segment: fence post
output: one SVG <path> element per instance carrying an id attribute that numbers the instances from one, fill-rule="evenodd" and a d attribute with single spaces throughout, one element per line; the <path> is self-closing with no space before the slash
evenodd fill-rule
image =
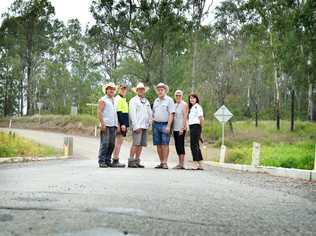
<path id="1" fill-rule="evenodd" d="M 208 160 L 208 152 L 206 144 L 205 146 L 204 144 L 202 149 L 203 151 L 203 158 L 206 160 Z"/>
<path id="2" fill-rule="evenodd" d="M 9 124 L 9 129 L 11 129 L 12 125 L 12 119 L 10 119 Z"/>
<path id="3" fill-rule="evenodd" d="M 226 150 L 226 146 L 225 145 L 221 145 L 220 152 L 220 163 L 225 163 Z"/>
<path id="4" fill-rule="evenodd" d="M 95 125 L 94 130 L 94 136 L 97 137 L 97 125 Z"/>
<path id="5" fill-rule="evenodd" d="M 316 170 L 316 145 L 315 143 L 315 148 L 314 161 L 314 170 Z"/>
<path id="6" fill-rule="evenodd" d="M 258 167 L 260 164 L 260 157 L 261 145 L 258 143 L 254 142 L 253 145 L 252 157 L 252 161 L 251 165 L 254 167 Z"/>
<path id="7" fill-rule="evenodd" d="M 73 154 L 73 137 L 64 137 L 64 155 L 67 156 L 72 156 Z"/>

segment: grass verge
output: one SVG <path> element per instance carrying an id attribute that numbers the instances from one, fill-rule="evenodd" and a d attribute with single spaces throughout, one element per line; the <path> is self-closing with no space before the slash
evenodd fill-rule
<path id="1" fill-rule="evenodd" d="M 56 156 L 61 155 L 61 152 L 51 147 L 35 143 L 32 141 L 23 137 L 15 135 L 14 133 L 10 134 L 2 132 L 0 132 L 0 158 L 3 157 L 18 157 L 16 156 L 23 157 L 35 157 Z"/>
<path id="2" fill-rule="evenodd" d="M 300 121 L 296 121 L 296 126 L 293 132 L 289 131 L 290 121 L 281 121 L 281 130 L 276 130 L 274 121 L 262 121 L 259 123 L 259 127 L 255 127 L 254 123 L 250 121 L 240 121 L 236 122 L 233 122 L 233 133 L 228 125 L 226 125 L 225 132 L 226 132 L 225 139 L 225 144 L 228 148 L 228 155 L 225 162 L 240 164 L 251 164 L 252 148 L 252 143 L 257 142 L 261 144 L 261 165 L 268 166 L 291 168 L 306 169 L 311 170 L 314 166 L 314 161 L 316 138 L 316 123 Z M 204 135 L 209 139 L 213 139 L 214 142 L 213 147 L 220 147 L 220 142 L 221 128 L 218 122 L 213 121 L 206 123 L 205 131 Z"/>

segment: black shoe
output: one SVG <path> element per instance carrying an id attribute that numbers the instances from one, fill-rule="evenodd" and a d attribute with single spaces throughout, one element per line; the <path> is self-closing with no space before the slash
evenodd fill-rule
<path id="1" fill-rule="evenodd" d="M 119 162 L 119 159 L 113 159 L 112 162 L 111 167 L 114 168 L 125 168 L 125 164 Z"/>
<path id="2" fill-rule="evenodd" d="M 138 159 L 139 160 L 135 160 L 135 161 L 137 168 L 145 168 L 145 166 L 140 164 L 140 160 Z"/>
<path id="3" fill-rule="evenodd" d="M 128 160 L 128 167 L 131 168 L 138 168 L 137 164 L 135 160 Z"/>
<path id="4" fill-rule="evenodd" d="M 154 168 L 158 169 L 162 169 L 163 168 L 163 164 L 162 163 L 158 165 Z"/>
<path id="5" fill-rule="evenodd" d="M 108 168 L 110 166 L 108 164 L 104 163 L 99 163 L 99 167 L 102 168 Z"/>
<path id="6" fill-rule="evenodd" d="M 162 169 L 168 169 L 168 166 L 165 162 L 162 166 Z"/>

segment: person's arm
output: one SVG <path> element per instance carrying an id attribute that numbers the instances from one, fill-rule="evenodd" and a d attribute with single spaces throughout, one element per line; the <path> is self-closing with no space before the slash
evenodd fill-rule
<path id="1" fill-rule="evenodd" d="M 105 131 L 106 127 L 106 124 L 104 123 L 103 116 L 103 112 L 105 108 L 105 104 L 106 105 L 104 101 L 100 100 L 99 99 L 98 106 L 98 118 L 100 123 L 100 127 L 101 131 Z"/>
<path id="2" fill-rule="evenodd" d="M 166 128 L 166 132 L 169 133 L 170 133 L 171 127 L 173 122 L 175 110 L 175 107 L 173 101 L 171 100 L 168 107 L 169 114 L 168 119 L 168 123 Z"/>
<path id="3" fill-rule="evenodd" d="M 186 130 L 188 125 L 188 113 L 189 109 L 187 103 L 184 103 L 183 116 L 183 124 L 182 131 Z"/>
<path id="4" fill-rule="evenodd" d="M 200 105 L 199 110 L 199 118 L 201 127 L 203 127 L 204 123 L 204 116 L 202 107 Z"/>
<path id="5" fill-rule="evenodd" d="M 174 117 L 174 113 L 170 113 L 168 117 L 168 123 L 166 129 L 166 133 L 170 133 L 171 127 Z"/>
<path id="6" fill-rule="evenodd" d="M 146 101 L 148 102 L 147 109 L 149 119 L 148 122 L 149 122 L 148 126 L 149 128 L 152 123 L 153 121 L 153 112 L 151 108 L 151 106 L 149 102 L 150 101 Z"/>
<path id="7" fill-rule="evenodd" d="M 137 123 L 136 110 L 136 104 L 135 99 L 131 99 L 129 103 L 129 109 L 130 119 L 132 126 L 132 128 L 134 131 L 138 129 L 137 125 L 136 121 Z"/>

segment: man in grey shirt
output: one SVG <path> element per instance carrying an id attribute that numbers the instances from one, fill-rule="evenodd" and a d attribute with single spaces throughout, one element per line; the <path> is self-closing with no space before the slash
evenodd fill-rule
<path id="1" fill-rule="evenodd" d="M 160 161 L 160 164 L 154 168 L 164 169 L 168 169 L 167 160 L 168 162 L 169 148 L 171 126 L 174 118 L 175 108 L 173 100 L 167 94 L 168 90 L 169 90 L 168 86 L 163 83 L 159 83 L 156 87 L 156 91 L 158 98 L 154 100 L 153 109 L 153 144 L 157 146 L 157 150 Z"/>

